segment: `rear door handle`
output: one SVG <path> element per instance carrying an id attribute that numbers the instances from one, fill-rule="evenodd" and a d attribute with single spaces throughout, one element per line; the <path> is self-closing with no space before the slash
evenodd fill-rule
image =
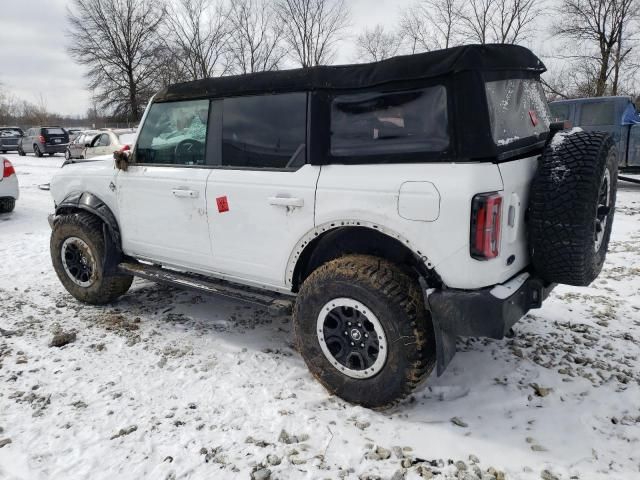
<path id="1" fill-rule="evenodd" d="M 184 198 L 198 198 L 199 194 L 199 192 L 197 191 L 185 189 L 172 189 L 172 194 L 177 197 Z"/>
<path id="2" fill-rule="evenodd" d="M 274 196 L 268 198 L 269 204 L 277 206 L 294 207 L 304 207 L 304 199 L 301 198 L 291 197 Z"/>

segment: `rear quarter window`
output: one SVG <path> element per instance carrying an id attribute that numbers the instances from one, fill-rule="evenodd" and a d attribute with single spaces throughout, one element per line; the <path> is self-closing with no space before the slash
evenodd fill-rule
<path id="1" fill-rule="evenodd" d="M 361 93 L 335 96 L 331 106 L 331 154 L 336 157 L 345 156 L 359 156 L 419 152 L 441 152 L 448 148 L 449 143 L 446 88 L 442 85 L 421 89 L 379 93 Z"/>
<path id="2" fill-rule="evenodd" d="M 516 141 L 541 134 L 548 131 L 551 116 L 547 102 L 540 82 L 534 79 L 505 79 L 485 83 L 493 139 L 498 146 L 505 146 Z"/>

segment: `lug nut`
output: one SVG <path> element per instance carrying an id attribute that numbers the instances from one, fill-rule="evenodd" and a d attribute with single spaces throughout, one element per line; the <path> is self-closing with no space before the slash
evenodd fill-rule
<path id="1" fill-rule="evenodd" d="M 354 342 L 351 342 L 351 346 L 354 346 Z"/>

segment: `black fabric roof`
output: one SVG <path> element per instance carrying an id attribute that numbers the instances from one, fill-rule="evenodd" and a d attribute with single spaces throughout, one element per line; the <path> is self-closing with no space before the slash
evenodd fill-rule
<path id="1" fill-rule="evenodd" d="M 156 95 L 154 102 L 213 97 L 248 95 L 269 92 L 276 93 L 297 91 L 351 89 L 366 88 L 397 82 L 403 82 L 435 78 L 470 70 L 487 71 L 527 71 L 537 75 L 547 70 L 542 61 L 529 50 L 521 46 L 498 44 L 469 45 L 413 55 L 400 56 L 374 63 L 333 66 L 321 66 L 303 69 L 296 69 L 212 78 L 176 84 L 165 88 Z"/>

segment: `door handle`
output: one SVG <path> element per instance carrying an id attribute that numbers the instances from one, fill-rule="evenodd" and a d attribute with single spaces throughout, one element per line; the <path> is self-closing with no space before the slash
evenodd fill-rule
<path id="1" fill-rule="evenodd" d="M 177 197 L 184 198 L 196 198 L 199 196 L 199 192 L 197 191 L 185 189 L 172 189 L 172 194 Z"/>
<path id="2" fill-rule="evenodd" d="M 292 197 L 288 197 L 277 196 L 268 198 L 269 204 L 277 206 L 294 207 L 304 207 L 304 199 L 300 198 Z"/>

